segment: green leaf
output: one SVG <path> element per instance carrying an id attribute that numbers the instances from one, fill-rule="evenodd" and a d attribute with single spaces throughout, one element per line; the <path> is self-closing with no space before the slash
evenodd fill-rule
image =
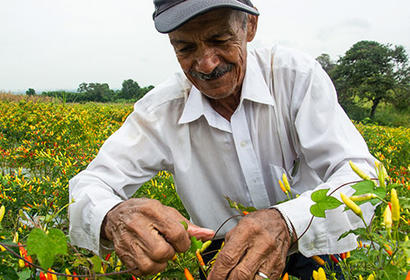
<path id="1" fill-rule="evenodd" d="M 184 221 L 179 222 L 183 225 L 185 230 L 189 229 L 188 228 L 188 224 Z"/>
<path id="2" fill-rule="evenodd" d="M 95 255 L 91 258 L 88 259 L 92 262 L 93 266 L 93 268 L 94 272 L 99 273 L 101 269 L 102 265 L 102 260 L 96 255 Z"/>
<path id="3" fill-rule="evenodd" d="M 311 197 L 312 201 L 317 202 L 319 202 L 323 200 L 326 196 L 329 190 L 330 189 L 322 189 L 317 191 L 316 191 L 311 194 Z"/>
<path id="4" fill-rule="evenodd" d="M 0 264 L 0 277 L 5 280 L 18 280 L 19 278 L 17 274 L 14 269 L 6 265 Z"/>
<path id="5" fill-rule="evenodd" d="M 198 249 L 202 248 L 203 242 L 199 240 L 194 236 L 192 236 L 191 239 L 191 248 L 190 248 L 192 252 L 196 252 L 196 250 L 200 250 Z"/>
<path id="6" fill-rule="evenodd" d="M 27 250 L 30 255 L 37 255 L 37 258 L 41 266 L 46 269 L 50 268 L 53 264 L 55 255 L 59 254 L 66 255 L 67 253 L 67 242 L 66 238 L 64 234 L 61 230 L 55 229 L 50 229 L 48 234 L 41 230 L 42 229 L 34 228 L 30 233 L 27 240 Z"/>
<path id="7" fill-rule="evenodd" d="M 326 217 L 325 212 L 327 210 L 334 209 L 338 207 L 342 204 L 340 201 L 335 198 L 331 196 L 327 196 L 329 189 L 322 189 L 312 193 L 311 198 L 316 204 L 311 205 L 310 211 L 313 216 L 318 217 L 324 218 Z"/>
<path id="8" fill-rule="evenodd" d="M 366 233 L 366 229 L 364 228 L 357 228 L 359 229 L 351 230 L 350 230 L 342 234 L 338 239 L 338 241 L 344 238 L 350 234 L 361 235 L 365 235 Z"/>
<path id="9" fill-rule="evenodd" d="M 31 273 L 30 269 L 26 268 L 28 269 L 22 270 L 24 271 L 17 272 L 18 278 L 19 276 L 19 280 L 26 280 L 30 278 L 31 277 Z"/>
<path id="10" fill-rule="evenodd" d="M 374 182 L 369 180 L 365 180 L 351 186 L 356 192 L 355 191 L 354 195 L 360 195 L 370 193 L 375 193 L 375 189 L 376 185 Z"/>

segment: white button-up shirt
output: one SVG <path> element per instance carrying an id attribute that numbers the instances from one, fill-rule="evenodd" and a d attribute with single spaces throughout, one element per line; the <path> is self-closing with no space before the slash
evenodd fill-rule
<path id="1" fill-rule="evenodd" d="M 276 206 L 293 225 L 297 236 L 304 232 L 312 216 L 309 210 L 312 203 L 310 195 L 313 190 L 323 188 L 335 188 L 344 183 L 360 179 L 350 169 L 347 161 L 352 160 L 366 172 L 371 173 L 374 159 L 369 153 L 365 142 L 337 102 L 336 92 L 330 79 L 315 60 L 301 53 L 280 47 L 248 51 L 246 75 L 243 83 L 240 104 L 229 121 L 214 111 L 209 102 L 182 74 L 177 74 L 151 91 L 142 99 L 136 103 L 133 111 L 120 129 L 107 139 L 96 157 L 86 169 L 70 180 L 70 197 L 76 201 L 70 207 L 70 236 L 73 244 L 101 253 L 100 227 L 106 213 L 118 203 L 131 197 L 140 186 L 161 170 L 168 170 L 173 174 L 177 191 L 194 224 L 216 230 L 229 216 L 237 214 L 227 203 L 225 196 L 243 204 L 261 209 L 270 207 L 286 199 L 277 182 L 286 172 L 292 187 L 292 193 L 300 197 Z M 361 221 L 351 212 L 340 208 L 327 211 L 327 219 L 315 218 L 307 231 L 298 241 L 298 250 L 306 256 L 329 253 L 338 253 L 354 249 L 357 242 L 352 234 L 337 242 L 338 237 L 344 232 L 361 225 Z M 238 222 L 232 219 L 219 233 L 221 237 Z M 370 218 L 372 207 L 368 203 L 363 206 L 366 220 Z M 345 187 L 340 190 L 348 194 L 354 193 L 350 187 Z"/>

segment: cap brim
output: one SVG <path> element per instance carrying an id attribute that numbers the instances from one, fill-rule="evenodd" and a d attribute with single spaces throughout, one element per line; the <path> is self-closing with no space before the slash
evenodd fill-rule
<path id="1" fill-rule="evenodd" d="M 161 33 L 167 33 L 171 32 L 179 27 L 194 17 L 216 8 L 230 8 L 238 10 L 249 13 L 255 15 L 259 15 L 259 12 L 254 8 L 240 2 L 233 0 L 192 0 L 188 1 L 185 1 L 165 11 L 154 18 L 155 28 Z"/>

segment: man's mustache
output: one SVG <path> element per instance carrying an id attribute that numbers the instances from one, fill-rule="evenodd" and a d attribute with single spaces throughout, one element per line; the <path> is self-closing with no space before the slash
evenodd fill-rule
<path id="1" fill-rule="evenodd" d="M 202 73 L 194 70 L 190 70 L 189 73 L 192 77 L 205 81 L 217 79 L 225 74 L 229 72 L 233 69 L 233 64 L 224 64 L 226 65 L 219 66 L 212 71 L 211 73 L 207 74 Z"/>

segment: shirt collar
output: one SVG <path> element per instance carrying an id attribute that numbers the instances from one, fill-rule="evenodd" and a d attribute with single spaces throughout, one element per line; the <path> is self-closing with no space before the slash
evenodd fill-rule
<path id="1" fill-rule="evenodd" d="M 263 76 L 262 72 L 252 52 L 248 52 L 247 67 L 242 87 L 240 107 L 245 99 L 255 102 L 274 106 L 273 98 L 271 94 L 266 81 Z M 193 85 L 190 91 L 182 114 L 178 123 L 183 124 L 192 122 L 204 115 L 209 124 L 211 119 L 215 119 L 217 113 L 213 110 L 208 101 L 200 91 Z"/>

